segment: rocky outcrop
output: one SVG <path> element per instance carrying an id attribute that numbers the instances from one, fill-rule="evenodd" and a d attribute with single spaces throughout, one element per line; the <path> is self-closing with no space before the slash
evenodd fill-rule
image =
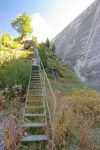
<path id="1" fill-rule="evenodd" d="M 100 1 L 98 0 L 97 0 L 87 9 L 77 18 L 55 37 L 52 41 L 52 43 L 54 43 L 56 47 L 56 53 L 63 63 L 68 64 L 72 67 L 78 76 L 88 87 L 92 87 L 96 89 L 100 89 Z"/>

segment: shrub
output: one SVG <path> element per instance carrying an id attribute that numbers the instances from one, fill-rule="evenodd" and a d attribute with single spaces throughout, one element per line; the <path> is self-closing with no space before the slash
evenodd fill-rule
<path id="1" fill-rule="evenodd" d="M 22 138 L 23 130 L 21 125 L 21 121 L 18 119 L 16 119 L 16 118 L 12 113 L 8 118 L 4 120 L 3 125 L 3 131 L 4 135 L 3 133 L 3 139 L 5 147 L 6 150 L 14 150 L 12 149 L 17 150 L 18 149 L 18 145 L 20 142 L 21 136 Z"/>
<path id="2" fill-rule="evenodd" d="M 7 47 L 15 49 L 17 48 L 21 48 L 21 44 L 20 44 L 16 41 L 15 41 L 11 38 L 10 34 L 4 34 L 0 36 L 0 42 L 1 46 Z"/>
<path id="3" fill-rule="evenodd" d="M 23 86 L 24 90 L 27 88 L 29 77 L 30 69 L 30 65 L 27 61 L 27 63 L 21 60 L 14 60 L 16 59 L 12 60 L 7 63 L 6 64 L 4 68 L 4 71 L 2 73 L 2 80 L 4 84 L 4 87 L 12 87 L 13 85 L 17 85 L 19 84 Z"/>
<path id="4" fill-rule="evenodd" d="M 39 44 L 39 48 L 38 46 L 39 50 L 39 53 L 44 67 L 47 67 L 47 61 L 48 59 L 46 53 L 46 47 L 44 43 Z"/>

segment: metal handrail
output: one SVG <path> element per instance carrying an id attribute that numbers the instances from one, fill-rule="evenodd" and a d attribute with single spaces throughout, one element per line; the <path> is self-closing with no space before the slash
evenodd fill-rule
<path id="1" fill-rule="evenodd" d="M 43 83 L 41 83 L 43 87 L 43 93 L 44 97 L 43 97 L 45 100 L 46 104 L 49 117 L 51 129 L 52 129 L 52 150 L 54 150 L 54 143 L 55 131 L 54 122 L 54 118 L 53 116 L 53 120 L 51 116 L 51 111 L 49 105 L 49 103 L 47 95 L 48 93 L 47 94 L 46 84 L 45 84 L 46 82 L 49 88 L 50 93 L 51 93 L 53 105 L 54 106 L 53 109 L 53 113 L 54 115 L 56 111 L 57 101 L 56 103 L 56 98 L 50 83 L 48 78 L 47 75 L 47 74 L 42 63 L 41 59 L 39 55 L 38 49 L 36 47 L 36 55 L 38 62 L 39 68 L 42 73 L 41 78 L 41 82 Z M 31 69 L 30 74 L 28 87 L 27 92 L 25 106 L 24 113 L 25 113 L 27 105 L 28 97 L 29 90 L 30 86 L 30 82 L 32 70 L 32 63 L 31 65 Z M 23 116 L 23 121 L 24 119 L 24 114 Z"/>
<path id="2" fill-rule="evenodd" d="M 45 76 L 47 81 L 50 88 L 51 93 L 52 93 L 53 99 L 54 101 L 53 100 L 54 106 L 54 113 L 56 110 L 57 104 L 56 97 L 54 93 L 48 78 L 47 75 L 46 71 L 45 70 L 42 62 L 39 54 L 38 49 L 36 49 L 38 58 L 39 58 L 39 61 L 43 69 L 44 73 Z"/>
<path id="3" fill-rule="evenodd" d="M 32 70 L 32 59 L 31 62 L 31 69 L 30 73 L 29 82 L 27 90 L 26 99 L 25 104 L 24 113 L 23 114 L 25 114 L 27 103 L 28 99 L 28 95 L 30 86 L 30 82 Z M 23 121 L 24 119 L 24 115 L 23 116 Z"/>
<path id="4" fill-rule="evenodd" d="M 47 75 L 46 71 L 45 70 L 42 62 L 37 48 L 36 49 L 37 55 L 39 63 L 39 66 L 41 70 L 43 73 L 43 77 L 41 78 L 43 78 L 44 92 L 47 105 L 47 107 L 49 115 L 50 121 L 52 132 L 52 150 L 54 150 L 54 141 L 55 133 L 54 122 L 54 118 L 52 121 L 51 117 L 51 113 L 50 108 L 48 102 L 47 94 L 46 91 L 45 82 L 47 81 L 48 86 L 52 95 L 54 107 L 53 112 L 53 114 L 55 114 L 57 105 L 56 98 L 50 83 L 48 78 Z"/>

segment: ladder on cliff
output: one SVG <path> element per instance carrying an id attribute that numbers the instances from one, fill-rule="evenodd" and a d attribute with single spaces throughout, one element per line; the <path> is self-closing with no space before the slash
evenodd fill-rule
<path id="1" fill-rule="evenodd" d="M 53 115 L 55 111 L 56 107 L 56 99 L 51 86 L 44 68 L 40 58 L 39 55 L 37 48 L 33 58 L 32 59 L 32 66 L 30 76 L 29 83 L 26 100 L 25 106 L 25 110 L 23 118 L 24 118 L 24 121 L 25 133 L 21 140 L 21 144 L 22 146 L 26 144 L 27 146 L 27 144 L 31 145 L 32 144 L 37 143 L 36 148 L 32 148 L 35 149 L 42 149 L 46 150 L 46 146 L 50 138 L 51 142 L 52 141 L 51 145 L 51 150 L 55 149 L 54 148 L 54 128 Z M 38 147 L 40 146 L 39 143 L 44 143 L 45 141 L 45 146 L 40 148 Z M 51 129 L 51 137 L 49 137 L 48 132 L 48 128 Z"/>

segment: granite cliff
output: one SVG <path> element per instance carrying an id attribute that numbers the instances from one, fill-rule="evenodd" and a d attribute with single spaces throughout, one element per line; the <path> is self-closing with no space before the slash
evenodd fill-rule
<path id="1" fill-rule="evenodd" d="M 79 78 L 84 82 L 86 86 L 91 87 L 96 89 L 100 89 L 100 0 L 97 0 L 88 8 L 79 16 L 62 31 L 52 40 L 52 43 L 54 43 L 56 47 L 56 53 L 63 63 L 68 64 L 72 67 Z"/>

